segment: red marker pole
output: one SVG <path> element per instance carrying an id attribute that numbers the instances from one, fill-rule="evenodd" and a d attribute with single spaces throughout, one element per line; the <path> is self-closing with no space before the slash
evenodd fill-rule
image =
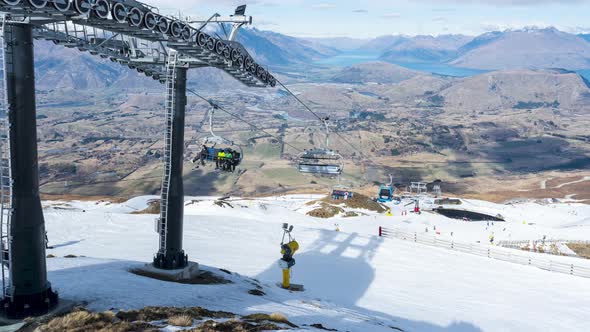
<path id="1" fill-rule="evenodd" d="M 379 237 L 382 237 L 382 228 L 380 225 L 379 230 Z"/>

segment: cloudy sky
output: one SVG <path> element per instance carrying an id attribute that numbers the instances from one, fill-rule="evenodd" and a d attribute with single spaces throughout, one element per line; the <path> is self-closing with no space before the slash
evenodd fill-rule
<path id="1" fill-rule="evenodd" d="M 590 32 L 590 0 L 237 0 L 143 0 L 144 2 L 158 6 L 167 13 L 177 12 L 194 17 L 205 17 L 217 12 L 223 15 L 231 13 L 237 4 L 248 4 L 248 14 L 254 16 L 254 26 L 260 29 L 269 30 L 302 37 L 345 37 L 366 38 L 389 34 L 441 34 L 458 33 L 474 35 L 493 30 L 513 29 L 528 26 L 546 27 L 553 26 L 568 32 Z"/>

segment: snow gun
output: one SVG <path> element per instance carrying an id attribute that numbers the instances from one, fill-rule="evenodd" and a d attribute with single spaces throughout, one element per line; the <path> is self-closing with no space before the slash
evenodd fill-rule
<path id="1" fill-rule="evenodd" d="M 290 227 L 287 223 L 283 223 L 283 237 L 281 243 L 281 251 L 282 257 L 279 261 L 279 266 L 281 267 L 283 276 L 282 281 L 281 288 L 292 290 L 295 285 L 291 285 L 290 280 L 291 275 L 290 270 L 295 264 L 294 254 L 298 251 L 299 247 L 298 243 L 291 235 L 293 228 L 292 224 Z M 287 241 L 284 240 L 287 238 Z"/>

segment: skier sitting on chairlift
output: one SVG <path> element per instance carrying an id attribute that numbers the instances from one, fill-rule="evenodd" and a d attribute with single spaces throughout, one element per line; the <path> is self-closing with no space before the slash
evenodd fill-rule
<path id="1" fill-rule="evenodd" d="M 233 159 L 233 152 L 231 149 L 227 148 L 225 154 L 224 166 L 224 170 L 230 172 L 232 171 Z"/>
<path id="2" fill-rule="evenodd" d="M 232 172 L 234 172 L 236 167 L 240 162 L 240 160 L 241 156 L 239 152 L 235 151 L 233 153 L 232 168 Z"/>
<path id="3" fill-rule="evenodd" d="M 203 144 L 202 149 L 199 153 L 192 161 L 194 163 L 196 163 L 198 161 L 200 162 L 201 166 L 205 166 L 205 160 L 207 160 L 209 155 L 209 149 L 205 144 L 204 146 Z M 197 164 L 197 168 L 199 167 Z"/>
<path id="4" fill-rule="evenodd" d="M 220 166 L 223 167 L 223 165 L 225 157 L 225 152 L 224 150 L 220 150 L 217 155 L 216 164 L 216 169 L 220 169 Z"/>

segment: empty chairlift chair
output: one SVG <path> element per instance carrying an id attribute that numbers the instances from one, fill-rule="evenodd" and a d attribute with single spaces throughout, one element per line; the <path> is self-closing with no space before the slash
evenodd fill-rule
<path id="1" fill-rule="evenodd" d="M 323 175 L 331 175 L 338 176 L 342 174 L 344 166 L 344 161 L 342 156 L 336 151 L 329 149 L 329 138 L 330 132 L 328 123 L 329 119 L 328 117 L 321 119 L 324 126 L 325 126 L 326 136 L 325 148 L 321 149 L 318 148 L 305 151 L 299 155 L 297 163 L 299 172 Z"/>
<path id="2" fill-rule="evenodd" d="M 338 175 L 342 174 L 344 166 L 342 155 L 332 150 L 324 149 L 315 149 L 313 150 L 309 150 L 304 152 L 298 156 L 298 170 L 302 173 L 307 173 L 325 175 Z"/>

